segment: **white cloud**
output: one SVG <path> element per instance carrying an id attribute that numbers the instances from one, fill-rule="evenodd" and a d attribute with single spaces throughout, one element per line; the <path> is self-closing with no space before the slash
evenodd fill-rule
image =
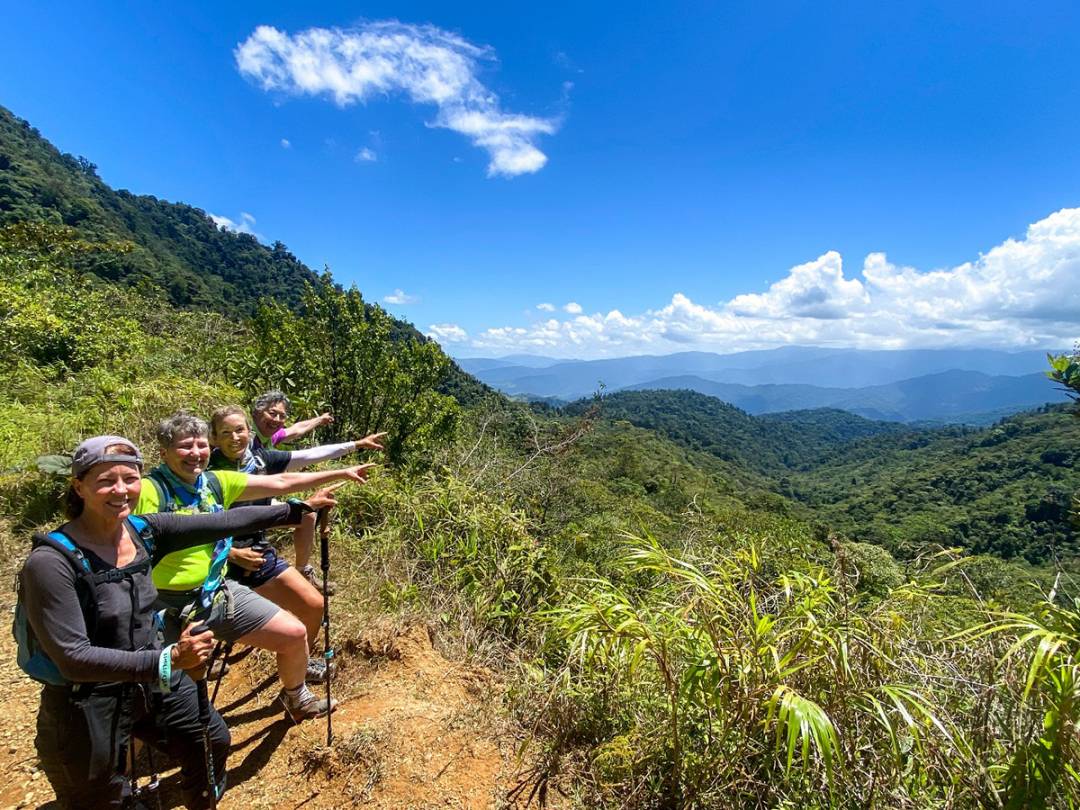
<path id="1" fill-rule="evenodd" d="M 417 296 L 411 295 L 398 288 L 391 294 L 387 295 L 382 299 L 385 303 L 397 305 L 405 305 L 418 303 L 421 299 Z"/>
<path id="2" fill-rule="evenodd" d="M 556 120 L 504 112 L 497 95 L 478 79 L 481 61 L 495 59 L 491 49 L 473 45 L 458 35 L 436 28 L 385 21 L 368 23 L 352 29 L 314 28 L 292 35 L 267 25 L 260 26 L 234 50 L 239 71 L 267 91 L 330 97 L 340 108 L 379 95 L 401 92 L 413 103 L 435 105 L 438 111 L 429 126 L 449 129 L 461 134 L 489 153 L 488 175 L 511 176 L 539 171 L 548 159 L 537 146 L 539 136 L 556 132 Z"/>
<path id="3" fill-rule="evenodd" d="M 376 153 L 369 148 L 365 147 L 359 150 L 354 157 L 354 161 L 358 163 L 369 162 L 376 162 L 378 158 Z"/>
<path id="4" fill-rule="evenodd" d="M 456 343 L 466 341 L 468 337 L 467 332 L 457 324 L 449 323 L 431 324 L 428 329 L 428 336 L 432 337 L 441 342 L 447 342 Z"/>
<path id="5" fill-rule="evenodd" d="M 283 149 L 290 149 L 292 145 L 288 139 L 283 138 L 280 140 L 280 144 Z"/>
<path id="6" fill-rule="evenodd" d="M 208 213 L 208 215 L 213 221 L 217 227 L 231 232 L 247 234 L 254 236 L 259 239 L 263 237 L 253 229 L 256 221 L 254 216 L 246 212 L 241 212 L 239 221 L 235 221 L 225 216 Z"/>
<path id="7" fill-rule="evenodd" d="M 555 306 L 550 303 L 541 303 L 536 305 L 536 309 L 541 311 L 548 312 L 555 312 Z"/>
<path id="8" fill-rule="evenodd" d="M 728 352 L 793 344 L 895 349 L 947 347 L 1027 348 L 1068 348 L 1080 338 L 1080 208 L 1059 211 L 1030 226 L 1022 239 L 1009 239 L 969 262 L 950 268 L 924 271 L 892 264 L 884 253 L 869 253 L 856 276 L 847 277 L 840 253 L 830 251 L 812 261 L 794 267 L 763 291 L 745 293 L 714 306 L 697 303 L 681 292 L 674 293 L 667 304 L 630 316 L 617 310 L 587 315 L 574 303 L 562 307 L 570 317 L 548 319 L 525 328 L 508 326 L 488 328 L 472 336 L 471 349 L 503 352 L 539 350 L 582 357 L 671 352 L 694 349 Z"/>

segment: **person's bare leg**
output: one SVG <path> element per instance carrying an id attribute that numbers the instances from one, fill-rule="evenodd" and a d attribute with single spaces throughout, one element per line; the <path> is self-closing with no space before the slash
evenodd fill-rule
<path id="1" fill-rule="evenodd" d="M 295 616 L 286 610 L 281 610 L 264 626 L 239 638 L 236 642 L 276 652 L 279 677 L 285 689 L 292 689 L 304 683 L 307 669 L 309 648 L 307 634 L 304 624 Z"/>
<path id="2" fill-rule="evenodd" d="M 302 622 L 306 628 L 308 640 L 312 643 L 317 643 L 323 612 L 323 600 L 321 595 L 297 569 L 290 567 L 274 578 L 254 589 L 256 593 L 290 612 Z"/>
<path id="3" fill-rule="evenodd" d="M 304 515 L 301 522 L 293 531 L 293 538 L 295 554 L 295 568 L 301 569 L 310 564 L 311 555 L 313 550 L 317 519 L 317 513 L 312 512 Z"/>

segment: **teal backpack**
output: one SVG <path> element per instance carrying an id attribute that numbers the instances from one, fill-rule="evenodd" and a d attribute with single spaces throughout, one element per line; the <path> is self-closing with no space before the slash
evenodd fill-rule
<path id="1" fill-rule="evenodd" d="M 178 499 L 186 506 L 190 506 L 185 497 L 174 491 L 165 477 L 157 468 L 148 473 L 147 478 L 155 489 L 158 499 L 158 512 L 172 512 L 177 511 L 181 508 L 177 503 Z M 207 470 L 202 474 L 206 476 L 206 482 L 218 505 L 223 508 L 226 506 L 221 482 L 213 471 Z"/>
<path id="2" fill-rule="evenodd" d="M 96 629 L 97 609 L 97 587 L 101 584 L 118 581 L 149 571 L 154 545 L 154 538 L 146 520 L 136 516 L 128 516 L 127 522 L 133 534 L 143 546 L 147 556 L 141 562 L 117 569 L 95 572 L 81 549 L 64 532 L 56 531 L 34 537 L 33 548 L 46 544 L 59 551 L 71 564 L 76 574 L 76 591 L 87 628 L 87 636 L 93 641 Z M 46 685 L 65 686 L 71 684 L 61 674 L 58 668 L 39 644 L 29 621 L 23 599 L 21 575 L 16 578 L 17 599 L 12 629 L 17 647 L 17 663 L 21 670 L 35 680 Z"/>

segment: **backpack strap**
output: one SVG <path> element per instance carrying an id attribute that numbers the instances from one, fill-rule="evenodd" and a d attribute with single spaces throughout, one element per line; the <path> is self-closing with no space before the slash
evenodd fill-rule
<path id="1" fill-rule="evenodd" d="M 156 539 L 148 521 L 142 517 L 134 515 L 130 515 L 126 520 L 133 534 L 143 546 L 149 558 L 153 559 L 156 543 Z"/>
<path id="2" fill-rule="evenodd" d="M 96 574 L 92 569 L 89 561 L 83 551 L 63 531 L 55 530 L 35 541 L 35 546 L 47 545 L 62 554 L 72 566 L 76 575 L 76 591 L 84 617 L 88 638 L 93 639 L 96 628 L 97 608 L 97 597 L 96 586 L 108 578 L 100 574 Z"/>
<path id="3" fill-rule="evenodd" d="M 148 477 L 157 492 L 160 512 L 173 512 L 178 510 L 176 495 L 163 475 L 156 469 L 150 471 Z M 213 471 L 206 470 L 202 473 L 206 477 L 207 484 L 217 503 L 221 508 L 225 508 L 223 489 L 221 481 Z"/>
<path id="4" fill-rule="evenodd" d="M 175 496 L 164 477 L 155 469 L 149 472 L 147 478 L 154 487 L 158 498 L 158 511 L 163 512 L 173 512 L 177 510 L 176 500 Z"/>
<path id="5" fill-rule="evenodd" d="M 217 503 L 222 509 L 226 508 L 222 484 L 217 475 L 212 470 L 207 470 L 202 474 L 206 477 L 207 483 Z"/>
<path id="6" fill-rule="evenodd" d="M 60 530 L 55 530 L 44 536 L 50 541 L 49 545 L 61 551 L 70 561 L 78 574 L 83 575 L 91 573 L 90 563 L 80 548 L 72 541 L 68 535 Z"/>

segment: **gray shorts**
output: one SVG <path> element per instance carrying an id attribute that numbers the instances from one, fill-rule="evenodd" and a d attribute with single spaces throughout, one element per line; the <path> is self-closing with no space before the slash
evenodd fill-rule
<path id="1" fill-rule="evenodd" d="M 282 609 L 243 585 L 234 581 L 223 580 L 223 594 L 215 599 L 210 616 L 204 623 L 213 631 L 215 638 L 232 643 L 245 635 L 263 627 Z M 176 643 L 181 631 L 184 617 L 193 603 L 195 594 L 191 592 L 159 591 L 158 609 L 165 608 L 165 623 L 164 632 L 166 644 Z"/>

